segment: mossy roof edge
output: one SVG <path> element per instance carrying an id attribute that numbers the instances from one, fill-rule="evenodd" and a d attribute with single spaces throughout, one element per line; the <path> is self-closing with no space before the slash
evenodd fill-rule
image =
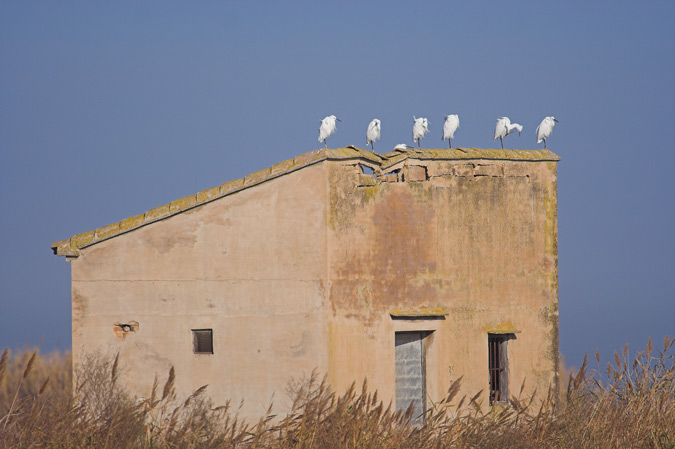
<path id="1" fill-rule="evenodd" d="M 458 160 L 474 159 L 495 160 L 526 161 L 534 161 L 538 162 L 549 161 L 561 161 L 560 157 L 548 149 L 530 150 L 512 150 L 490 149 L 466 148 L 455 148 L 451 149 L 435 149 L 407 150 L 407 154 L 409 158 L 423 159 Z"/>
<path id="2" fill-rule="evenodd" d="M 157 207 L 135 216 L 89 231 L 74 235 L 69 238 L 52 243 L 51 248 L 56 256 L 79 257 L 79 250 L 197 207 L 262 183 L 326 160 L 362 160 L 384 168 L 405 159 L 435 159 L 446 160 L 469 159 L 482 159 L 528 161 L 559 161 L 560 159 L 556 154 L 548 150 L 499 150 L 470 148 L 464 149 L 414 149 L 383 155 L 351 145 L 347 147 L 332 149 L 317 149 L 276 164 L 271 167 L 257 171 L 246 176 L 199 192 Z"/>

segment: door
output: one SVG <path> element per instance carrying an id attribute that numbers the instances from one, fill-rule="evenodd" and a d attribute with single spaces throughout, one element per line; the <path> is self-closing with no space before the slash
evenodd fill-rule
<path id="1" fill-rule="evenodd" d="M 421 423 L 425 408 L 425 375 L 424 342 L 425 332 L 395 332 L 395 370 L 396 392 L 396 409 L 404 411 L 413 403 L 414 407 L 413 422 Z"/>

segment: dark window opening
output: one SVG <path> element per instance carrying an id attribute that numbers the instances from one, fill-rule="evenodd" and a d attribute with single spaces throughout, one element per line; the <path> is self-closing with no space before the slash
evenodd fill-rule
<path id="1" fill-rule="evenodd" d="M 489 358 L 490 394 L 489 399 L 491 405 L 508 402 L 508 369 L 507 342 L 509 338 L 509 334 L 488 334 Z"/>
<path id="2" fill-rule="evenodd" d="M 374 171 L 373 168 L 362 164 L 359 164 L 360 167 L 363 174 L 370 175 L 374 175 Z"/>
<path id="3" fill-rule="evenodd" d="M 192 329 L 193 339 L 193 353 L 198 354 L 213 354 L 213 340 L 212 329 Z"/>

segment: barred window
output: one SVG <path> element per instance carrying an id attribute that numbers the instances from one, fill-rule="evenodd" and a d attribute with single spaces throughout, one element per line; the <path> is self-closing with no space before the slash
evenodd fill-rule
<path id="1" fill-rule="evenodd" d="M 490 393 L 489 399 L 491 405 L 508 402 L 508 369 L 507 346 L 507 342 L 509 338 L 509 334 L 488 334 Z"/>
<path id="2" fill-rule="evenodd" d="M 198 354 L 213 354 L 213 338 L 212 329 L 192 329 L 193 339 L 193 353 Z"/>

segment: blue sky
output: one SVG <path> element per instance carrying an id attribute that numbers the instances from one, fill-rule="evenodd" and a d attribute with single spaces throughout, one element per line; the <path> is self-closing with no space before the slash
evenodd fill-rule
<path id="1" fill-rule="evenodd" d="M 440 147 L 443 114 L 458 113 L 462 124 L 452 144 L 495 149 L 492 136 L 497 116 L 506 115 L 525 126 L 522 136 L 507 137 L 505 148 L 536 149 L 534 129 L 546 114 L 560 119 L 547 145 L 563 158 L 559 165 L 560 348 L 569 363 L 579 364 L 584 354 L 599 348 L 605 359 L 628 342 L 634 350 L 644 347 L 649 335 L 657 342 L 674 333 L 675 299 L 671 281 L 675 273 L 675 152 L 671 149 L 675 99 L 675 2 L 237 2 L 25 2 L 0 2 L 0 300 L 0 346 L 40 345 L 44 351 L 70 348 L 70 265 L 49 250 L 52 242 L 120 220 L 319 147 L 316 137 L 320 118 L 333 113 L 343 120 L 328 144 L 333 147 L 355 144 L 365 148 L 365 127 L 374 116 L 382 120 L 382 137 L 374 149 L 385 153 L 398 143 L 411 143 L 412 115 L 429 117 L 431 132 L 422 143 L 427 148 Z"/>

